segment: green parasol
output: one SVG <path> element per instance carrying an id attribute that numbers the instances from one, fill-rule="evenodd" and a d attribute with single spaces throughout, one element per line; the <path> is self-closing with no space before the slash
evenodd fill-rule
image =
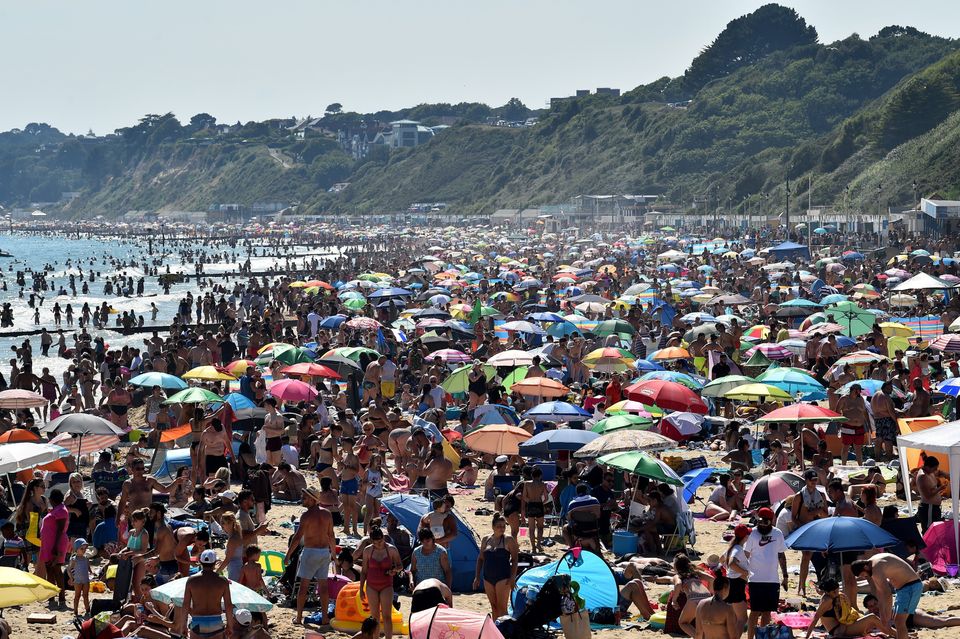
<path id="1" fill-rule="evenodd" d="M 870 333 L 876 321 L 876 315 L 850 301 L 844 301 L 827 308 L 825 312 L 831 320 L 844 327 L 844 334 L 850 337 L 855 337 Z"/>
<path id="2" fill-rule="evenodd" d="M 662 461 L 652 457 L 648 454 L 640 451 L 628 451 L 603 455 L 597 459 L 597 463 L 626 471 L 636 475 L 678 486 L 683 485 L 682 481 L 676 473 Z"/>
<path id="3" fill-rule="evenodd" d="M 223 402 L 222 398 L 218 395 L 210 391 L 197 387 L 193 387 L 177 392 L 162 403 L 167 405 L 192 403 L 196 404 L 201 403 L 206 403 Z"/>
<path id="4" fill-rule="evenodd" d="M 454 370 L 446 379 L 441 382 L 441 387 L 448 392 L 452 394 L 463 394 L 467 393 L 469 381 L 468 375 L 473 366 L 472 362 Z M 484 374 L 488 380 L 494 378 L 498 372 L 495 366 L 483 365 Z"/>
<path id="5" fill-rule="evenodd" d="M 621 414 L 619 415 L 614 415 L 598 421 L 591 429 L 592 432 L 603 434 L 619 430 L 646 430 L 654 423 L 651 419 L 631 414 Z"/>

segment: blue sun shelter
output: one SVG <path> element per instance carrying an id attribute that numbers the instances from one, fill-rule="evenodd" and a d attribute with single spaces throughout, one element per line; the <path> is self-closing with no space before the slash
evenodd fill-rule
<path id="1" fill-rule="evenodd" d="M 453 514 L 457 523 L 458 534 L 453 540 L 448 551 L 453 577 L 452 589 L 456 592 L 472 592 L 476 564 L 479 553 L 479 546 L 476 534 L 454 509 Z M 412 540 L 416 545 L 416 536 L 421 518 L 432 510 L 432 504 L 427 498 L 416 495 L 391 494 L 384 496 L 381 500 L 382 505 L 398 519 L 399 523 L 411 533 Z"/>
<path id="2" fill-rule="evenodd" d="M 619 590 L 612 570 L 603 558 L 587 550 L 568 550 L 559 560 L 542 566 L 532 568 L 518 576 L 517 582 L 511 597 L 511 610 L 519 589 L 528 586 L 535 586 L 539 588 L 549 579 L 555 575 L 566 574 L 579 584 L 579 595 L 585 600 L 587 610 L 592 611 L 601 608 L 616 608 Z"/>

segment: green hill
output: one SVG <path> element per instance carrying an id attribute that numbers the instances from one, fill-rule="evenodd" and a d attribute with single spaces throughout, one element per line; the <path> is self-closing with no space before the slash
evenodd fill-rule
<path id="1" fill-rule="evenodd" d="M 923 194 L 960 195 L 960 121 L 960 41 L 928 35 L 908 27 L 892 26 L 867 39 L 854 35 L 833 43 L 819 43 L 816 31 L 790 8 L 770 4 L 734 20 L 693 61 L 682 77 L 660 79 L 619 96 L 595 95 L 568 99 L 541 113 L 532 112 L 515 99 L 498 109 L 475 103 L 422 105 L 398 111 L 363 114 L 344 112 L 337 103 L 303 137 L 292 132 L 293 118 L 223 126 L 201 113 L 183 125 L 170 114 L 145 116 L 139 123 L 102 138 L 67 136 L 42 123 L 0 134 L 0 203 L 55 202 L 67 191 L 74 199 L 48 210 L 76 216 L 160 209 L 199 210 L 216 203 L 297 202 L 303 212 L 405 210 L 412 202 L 447 202 L 454 210 L 472 214 L 563 201 L 582 193 L 654 193 L 676 202 L 702 196 L 737 207 L 766 196 L 780 202 L 788 178 L 794 195 L 804 199 L 809 182 L 815 203 L 833 203 L 846 196 L 853 205 L 876 207 L 879 199 L 892 204 L 912 202 L 914 179 Z M 400 117 L 432 124 L 455 122 L 425 145 L 411 149 L 378 148 L 357 162 L 337 142 L 335 130 L 351 135 Z M 537 114 L 540 123 L 529 127 L 487 126 L 486 121 L 522 119 Z M 328 189 L 341 181 L 350 186 L 335 194 Z"/>

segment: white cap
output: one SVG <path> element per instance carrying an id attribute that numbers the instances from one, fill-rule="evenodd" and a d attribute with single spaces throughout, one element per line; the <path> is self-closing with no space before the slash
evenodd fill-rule
<path id="1" fill-rule="evenodd" d="M 237 499 L 237 493 L 231 490 L 227 490 L 219 494 L 220 497 L 228 499 L 232 501 Z"/>
<path id="2" fill-rule="evenodd" d="M 250 611 L 246 609 L 242 608 L 237 608 L 234 613 L 235 620 L 241 625 L 246 626 L 251 624 L 252 620 L 252 615 Z"/>
<path id="3" fill-rule="evenodd" d="M 215 551 L 211 549 L 206 549 L 200 554 L 199 559 L 200 564 L 216 564 L 218 560 L 217 556 Z"/>
<path id="4" fill-rule="evenodd" d="M 509 457 L 505 455 L 500 455 L 495 458 L 495 463 L 505 463 L 509 461 Z"/>

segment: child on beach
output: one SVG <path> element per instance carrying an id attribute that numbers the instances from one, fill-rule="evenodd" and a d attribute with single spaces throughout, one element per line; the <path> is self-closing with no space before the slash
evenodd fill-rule
<path id="1" fill-rule="evenodd" d="M 82 596 L 85 614 L 89 616 L 90 610 L 89 598 L 90 586 L 90 563 L 87 557 L 88 543 L 84 538 L 76 538 L 73 544 L 73 555 L 68 566 L 68 571 L 74 586 L 74 595 L 73 610 L 74 616 L 79 616 L 79 602 Z"/>
<path id="2" fill-rule="evenodd" d="M 379 639 L 379 623 L 374 617 L 368 617 L 362 622 L 360 631 L 354 634 L 350 639 Z"/>
<path id="3" fill-rule="evenodd" d="M 16 568 L 20 569 L 27 565 L 28 557 L 26 543 L 16 532 L 14 521 L 7 521 L 0 529 L 2 536 L 0 540 L 0 545 L 3 557 L 12 557 Z"/>
<path id="4" fill-rule="evenodd" d="M 261 550 L 258 546 L 252 544 L 247 546 L 244 552 L 244 563 L 241 572 L 239 583 L 244 586 L 258 593 L 263 594 L 267 594 L 267 588 L 263 579 L 263 571 L 259 561 Z"/>

